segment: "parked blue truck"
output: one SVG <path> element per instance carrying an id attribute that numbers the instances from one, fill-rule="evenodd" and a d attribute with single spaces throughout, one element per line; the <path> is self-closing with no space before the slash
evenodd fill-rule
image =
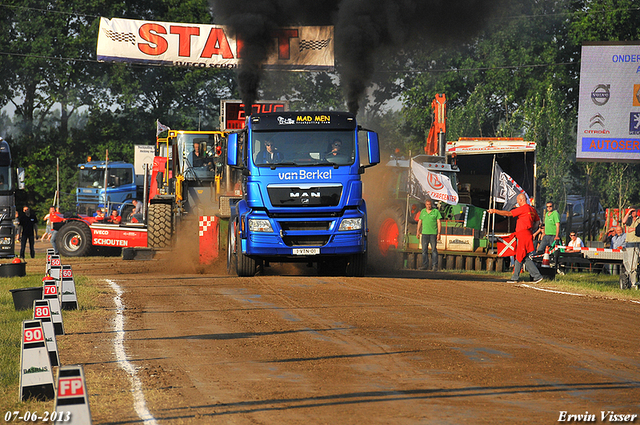
<path id="1" fill-rule="evenodd" d="M 107 162 L 101 161 L 92 161 L 78 165 L 79 171 L 78 185 L 76 191 L 77 207 L 78 213 L 89 216 L 93 215 L 98 208 L 116 209 L 120 211 L 121 206 L 129 205 L 129 210 L 133 209 L 131 201 L 138 197 L 138 188 L 133 164 L 120 161 Z M 105 169 L 109 172 L 105 182 Z"/>
<path id="2" fill-rule="evenodd" d="M 227 258 L 228 268 L 241 276 L 253 276 L 259 268 L 268 266 L 270 262 L 302 262 L 316 264 L 320 274 L 345 274 L 353 276 L 364 276 L 366 269 L 368 245 L 367 210 L 363 195 L 361 176 L 366 168 L 380 163 L 378 136 L 375 132 L 363 129 L 357 123 L 354 115 L 346 112 L 284 112 L 251 115 L 242 131 L 228 135 L 227 164 L 240 170 L 242 174 L 242 197 L 232 209 L 229 224 Z M 368 163 L 363 165 L 359 145 L 367 147 Z M 359 144 L 359 135 L 365 136 Z"/>

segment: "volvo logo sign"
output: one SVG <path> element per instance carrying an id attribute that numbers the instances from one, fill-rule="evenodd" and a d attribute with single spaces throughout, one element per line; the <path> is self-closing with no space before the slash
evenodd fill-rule
<path id="1" fill-rule="evenodd" d="M 610 96 L 610 84 L 598 84 L 591 93 L 591 100 L 598 106 L 602 106 L 606 104 L 609 100 Z"/>

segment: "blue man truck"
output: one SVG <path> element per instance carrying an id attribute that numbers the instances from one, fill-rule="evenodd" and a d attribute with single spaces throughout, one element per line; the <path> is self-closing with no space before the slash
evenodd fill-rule
<path id="1" fill-rule="evenodd" d="M 361 128 L 357 123 L 354 115 L 346 112 L 283 112 L 250 115 L 243 131 L 228 134 L 227 165 L 241 169 L 242 177 L 242 198 L 231 209 L 228 233 L 227 266 L 239 276 L 251 276 L 271 262 L 301 262 L 317 264 L 319 274 L 346 274 L 352 276 L 364 276 L 367 262 L 367 210 L 363 195 L 361 176 L 367 168 L 380 162 L 379 144 L 377 133 Z M 362 166 L 359 145 L 367 145 L 368 163 Z M 360 134 L 364 136 L 362 143 L 358 143 Z"/>

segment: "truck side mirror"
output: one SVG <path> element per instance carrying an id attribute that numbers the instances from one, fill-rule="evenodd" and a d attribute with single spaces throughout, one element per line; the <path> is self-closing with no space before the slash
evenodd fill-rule
<path id="1" fill-rule="evenodd" d="M 230 166 L 238 166 L 238 133 L 230 133 L 227 137 L 227 164 Z"/>
<path id="2" fill-rule="evenodd" d="M 380 163 L 380 159 L 379 142 L 377 133 L 372 131 L 367 131 L 368 152 L 369 160 L 370 165 L 375 165 Z"/>

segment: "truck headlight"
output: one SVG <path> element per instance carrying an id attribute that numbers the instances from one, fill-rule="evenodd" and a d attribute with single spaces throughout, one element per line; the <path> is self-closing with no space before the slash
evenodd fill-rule
<path id="1" fill-rule="evenodd" d="M 269 220 L 261 219 L 249 219 L 248 222 L 249 227 L 249 231 L 254 232 L 273 232 L 273 229 Z"/>
<path id="2" fill-rule="evenodd" d="M 343 219 L 338 230 L 341 231 L 347 231 L 358 230 L 362 229 L 362 223 L 363 219 L 361 218 L 353 218 L 349 219 Z"/>

